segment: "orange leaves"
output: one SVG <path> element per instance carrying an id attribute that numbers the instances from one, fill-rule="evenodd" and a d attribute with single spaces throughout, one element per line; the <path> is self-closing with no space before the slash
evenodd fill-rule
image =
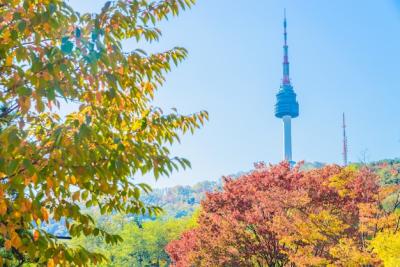
<path id="1" fill-rule="evenodd" d="M 38 178 L 37 174 L 35 173 L 36 174 L 32 175 L 31 180 L 36 184 L 37 184 Z"/>
<path id="2" fill-rule="evenodd" d="M 10 55 L 6 57 L 5 66 L 12 66 L 14 56 L 13 58 L 13 55 Z"/>
<path id="3" fill-rule="evenodd" d="M 74 201 L 79 201 L 80 199 L 80 192 L 79 191 L 75 191 L 77 192 L 73 193 L 72 198 Z"/>
<path id="4" fill-rule="evenodd" d="M 102 93 L 99 91 L 98 90 L 95 94 L 96 98 L 96 99 L 100 104 L 102 101 Z"/>
<path id="5" fill-rule="evenodd" d="M 376 263 L 373 254 L 365 248 L 366 232 L 371 230 L 370 219 L 375 217 L 374 208 L 379 215 L 379 206 L 375 199 L 378 192 L 376 177 L 368 171 L 349 168 L 343 169 L 338 166 L 328 166 L 321 169 L 300 172 L 298 168 L 291 169 L 287 163 L 269 167 L 262 166 L 253 172 L 234 180 L 227 179 L 222 192 L 209 194 L 202 204 L 202 213 L 199 218 L 199 226 L 192 231 L 190 241 L 183 234 L 183 239 L 173 242 L 168 251 L 176 266 L 197 263 L 201 265 L 217 266 L 223 264 L 231 266 L 252 266 L 255 260 L 261 265 L 275 265 L 284 266 L 293 263 L 297 265 L 350 266 L 358 266 Z M 184 251 L 174 251 L 190 243 L 190 247 Z M 234 250 L 238 255 L 228 253 Z M 266 256 L 270 261 L 265 261 Z"/>
<path id="6" fill-rule="evenodd" d="M 399 191 L 400 194 L 400 185 L 388 185 L 380 187 L 379 194 L 379 198 L 380 200 L 384 200 L 391 195 Z"/>
<path id="7" fill-rule="evenodd" d="M 55 264 L 53 259 L 49 259 L 47 263 L 47 267 L 55 267 Z"/>
<path id="8" fill-rule="evenodd" d="M 47 185 L 46 183 L 47 187 L 48 188 L 53 188 L 54 187 L 54 183 L 52 179 L 49 177 L 46 178 Z"/>
<path id="9" fill-rule="evenodd" d="M 13 19 L 13 12 L 7 12 L 4 14 L 3 21 L 6 25 L 7 24 Z"/>
<path id="10" fill-rule="evenodd" d="M 39 237 L 40 237 L 40 234 L 38 230 L 34 230 L 33 237 L 34 241 L 38 241 Z"/>
<path id="11" fill-rule="evenodd" d="M 4 199 L 0 199 L 0 216 L 2 216 L 6 214 L 7 212 L 7 203 Z"/>
<path id="12" fill-rule="evenodd" d="M 21 212 L 25 213 L 27 212 L 31 212 L 32 206 L 32 204 L 30 200 L 26 199 L 25 198 L 22 202 L 21 207 Z"/>
<path id="13" fill-rule="evenodd" d="M 11 240 L 6 240 L 4 244 L 4 245 L 6 249 L 6 250 L 10 250 L 12 246 L 12 244 Z"/>
<path id="14" fill-rule="evenodd" d="M 162 8 L 152 6 L 148 1 L 111 2 L 99 19 L 73 12 L 65 1 L 24 1 L 13 0 L 11 5 L 6 5 L 2 10 L 0 25 L 0 49 L 4 56 L 0 61 L 0 79 L 5 88 L 0 103 L 13 117 L 9 127 L 6 122 L 0 131 L 1 184 L 0 207 L 1 224 L 8 248 L 19 247 L 19 254 L 33 249 L 40 252 L 44 263 L 49 257 L 48 266 L 58 265 L 65 256 L 66 246 L 51 247 L 50 239 L 44 232 L 32 231 L 32 220 L 38 224 L 49 221 L 50 216 L 59 222 L 63 216 L 68 222 L 71 218 L 83 227 L 74 228 L 75 235 L 90 234 L 90 221 L 77 203 L 89 206 L 104 206 L 102 202 L 110 200 L 113 205 L 106 206 L 105 211 L 117 210 L 139 213 L 147 207 L 138 199 L 134 199 L 134 185 L 127 182 L 133 173 L 155 171 L 161 175 L 169 175 L 174 168 L 190 166 L 186 160 L 173 160 L 168 149 L 169 144 L 179 140 L 181 131 L 198 129 L 205 118 L 204 114 L 181 116 L 176 111 L 173 115 L 162 113 L 150 100 L 158 86 L 164 82 L 166 72 L 170 71 L 173 63 L 177 63 L 186 57 L 186 50 L 179 48 L 153 55 L 137 50 L 128 53 L 120 45 L 124 39 L 139 35 L 147 40 L 157 40 L 161 35 L 159 29 L 143 24 L 145 19 L 154 23 L 170 14 L 177 14 L 178 9 L 192 5 L 192 1 L 158 0 Z M 34 247 L 27 245 L 21 249 L 19 237 L 10 235 L 11 225 L 19 225 L 17 232 L 33 233 L 33 239 L 42 241 Z M 85 265 L 90 261 L 95 262 L 102 257 L 81 251 L 86 257 L 72 253 L 66 263 L 77 261 L 74 265 Z M 59 117 L 55 108 L 66 101 L 76 103 L 80 108 L 63 118 Z M 60 255 L 51 255 L 53 250 L 60 251 Z"/>
<path id="15" fill-rule="evenodd" d="M 21 247 L 22 246 L 22 242 L 20 237 L 19 236 L 16 232 L 11 232 L 11 243 L 12 247 L 16 248 L 17 249 Z"/>
<path id="16" fill-rule="evenodd" d="M 73 174 L 70 178 L 71 185 L 72 183 L 74 186 L 77 182 L 77 180 L 75 176 Z"/>
<path id="17" fill-rule="evenodd" d="M 45 32 L 50 32 L 51 31 L 51 27 L 49 23 L 43 23 L 42 26 Z"/>
<path id="18" fill-rule="evenodd" d="M 10 250 L 13 246 L 15 249 L 19 249 L 22 245 L 22 243 L 21 239 L 18 234 L 14 231 L 10 231 L 10 239 L 5 240 L 4 247 L 5 245 L 6 250 Z"/>
<path id="19" fill-rule="evenodd" d="M 48 222 L 49 218 L 49 215 L 47 209 L 45 207 L 41 207 L 41 211 L 42 217 L 44 221 Z"/>

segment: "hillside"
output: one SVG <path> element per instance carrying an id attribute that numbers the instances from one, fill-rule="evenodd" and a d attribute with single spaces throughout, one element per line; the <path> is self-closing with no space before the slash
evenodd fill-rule
<path id="1" fill-rule="evenodd" d="M 198 207 L 201 201 L 205 196 L 207 192 L 211 192 L 222 188 L 222 180 L 217 181 L 206 181 L 200 182 L 192 186 L 177 186 L 159 189 L 155 189 L 150 193 L 142 196 L 142 198 L 145 203 L 151 205 L 160 206 L 164 211 L 163 218 L 181 218 L 192 214 L 194 210 Z M 394 159 L 385 159 L 367 164 L 367 166 L 379 175 L 381 179 L 381 184 L 400 184 L 400 159 L 396 158 Z M 51 223 L 43 226 L 48 232 L 57 236 L 67 236 L 68 233 L 62 223 Z M 326 164 L 318 162 L 305 162 L 302 167 L 303 170 L 308 170 L 322 167 Z M 146 216 L 138 216 L 135 220 L 143 221 L 144 220 L 152 220 L 155 218 L 150 218 Z M 229 176 L 235 178 L 245 174 L 244 172 L 239 172 L 235 174 Z M 361 163 L 355 163 L 355 165 L 361 166 Z"/>

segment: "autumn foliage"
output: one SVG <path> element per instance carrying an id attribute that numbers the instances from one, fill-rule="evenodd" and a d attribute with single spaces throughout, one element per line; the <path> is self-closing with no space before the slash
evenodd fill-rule
<path id="1" fill-rule="evenodd" d="M 226 178 L 222 192 L 210 193 L 202 203 L 198 227 L 183 234 L 180 239 L 172 242 L 166 247 L 174 266 L 324 266 L 379 266 L 383 260 L 372 240 L 381 233 L 396 233 L 399 226 L 399 214 L 394 212 L 399 204 L 398 200 L 388 200 L 392 196 L 398 194 L 398 186 L 379 187 L 377 175 L 366 169 L 351 167 L 344 168 L 334 165 L 310 171 L 301 171 L 299 166 L 292 169 L 286 162 L 275 166 L 257 165 L 254 171 L 237 179 Z"/>
<path id="2" fill-rule="evenodd" d="M 0 264 L 19 266 L 26 263 L 53 266 L 77 266 L 100 263 L 104 257 L 80 247 L 71 247 L 43 229 L 40 224 L 54 222 L 64 223 L 69 233 L 67 237 L 100 236 L 109 244 L 120 242 L 121 238 L 95 226 L 93 218 L 83 211 L 82 207 L 99 209 L 103 215 L 112 211 L 134 214 L 156 213 L 159 208 L 145 205 L 140 198 L 141 193 L 151 190 L 148 185 L 138 183 L 132 178 L 138 175 L 150 174 L 157 178 L 161 175 L 169 175 L 174 170 L 191 166 L 186 159 L 171 155 L 169 145 L 178 142 L 183 133 L 192 132 L 201 126 L 208 115 L 204 112 L 182 115 L 175 110 L 166 112 L 152 105 L 154 94 L 165 80 L 165 74 L 186 57 L 187 51 L 183 48 L 177 47 L 157 53 L 147 54 L 136 41 L 151 42 L 160 40 L 161 32 L 156 25 L 161 21 L 176 15 L 194 4 L 194 0 L 117 1 L 107 1 L 98 13 L 78 13 L 69 5 L 69 1 L 55 0 L 1 0 L 0 5 Z M 135 50 L 124 49 L 123 43 L 127 40 L 134 43 Z M 71 111 L 64 117 L 60 117 L 60 109 Z M 65 108 L 66 103 L 74 103 Z"/>

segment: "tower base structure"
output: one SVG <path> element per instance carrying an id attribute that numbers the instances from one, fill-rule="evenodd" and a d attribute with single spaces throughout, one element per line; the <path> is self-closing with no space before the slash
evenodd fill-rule
<path id="1" fill-rule="evenodd" d="M 292 164 L 292 147 L 291 128 L 291 116 L 283 116 L 282 119 L 283 119 L 284 127 L 284 156 L 285 160 Z"/>

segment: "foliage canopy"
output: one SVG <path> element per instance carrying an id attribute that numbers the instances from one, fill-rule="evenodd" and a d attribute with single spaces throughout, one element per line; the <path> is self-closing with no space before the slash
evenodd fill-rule
<path id="1" fill-rule="evenodd" d="M 175 111 L 167 114 L 151 104 L 155 91 L 164 83 L 166 71 L 186 57 L 188 51 L 178 47 L 167 51 L 148 55 L 143 50 L 125 51 L 121 42 L 128 39 L 157 41 L 162 33 L 155 27 L 159 21 L 178 14 L 180 10 L 191 7 L 195 0 L 119 1 L 107 1 L 99 14 L 79 14 L 70 7 L 67 1 L 55 0 L 3 0 L 0 4 L 0 237 L 1 255 L 0 259 L 20 264 L 27 261 L 51 266 L 72 264 L 81 265 L 89 261 L 95 264 L 104 258 L 99 254 L 91 253 L 82 248 L 71 249 L 40 228 L 41 222 L 65 220 L 69 233 L 73 237 L 83 235 L 103 236 L 108 243 L 118 242 L 121 238 L 96 227 L 91 217 L 83 213 L 80 205 L 99 208 L 102 213 L 114 211 L 130 213 L 154 213 L 158 208 L 145 206 L 140 199 L 140 191 L 150 191 L 149 185 L 135 183 L 131 178 L 139 173 L 145 174 L 152 172 L 157 179 L 160 175 L 168 175 L 175 169 L 190 166 L 186 159 L 171 156 L 167 145 L 177 141 L 181 132 L 193 131 L 202 125 L 209 115 L 205 112 L 184 116 Z M 61 119 L 57 111 L 66 101 L 78 104 L 80 109 Z"/>
<path id="2" fill-rule="evenodd" d="M 99 252 L 107 257 L 108 261 L 96 266 L 169 266 L 170 260 L 168 255 L 165 251 L 165 247 L 170 241 L 178 238 L 183 231 L 194 227 L 195 223 L 195 216 L 190 216 L 179 218 L 180 219 L 163 217 L 155 220 L 142 220 L 136 217 L 130 216 L 122 216 L 120 213 L 112 216 L 94 216 L 96 222 L 99 227 L 110 231 L 124 237 L 124 241 L 116 245 L 105 244 L 99 237 L 88 236 L 82 236 L 71 241 L 73 246 L 82 246 L 91 251 Z"/>
<path id="3" fill-rule="evenodd" d="M 400 205 L 400 185 L 379 186 L 377 175 L 365 168 L 330 166 L 308 171 L 301 171 L 299 166 L 292 169 L 288 163 L 283 163 L 269 167 L 260 163 L 254 172 L 236 179 L 226 179 L 222 192 L 210 193 L 203 203 L 197 227 L 184 233 L 180 239 L 171 242 L 166 248 L 175 266 L 331 266 L 379 266 L 382 262 L 391 263 L 396 261 L 400 252 L 397 239 L 400 223 L 400 214 L 397 209 Z M 384 239 L 391 243 L 385 245 Z"/>

